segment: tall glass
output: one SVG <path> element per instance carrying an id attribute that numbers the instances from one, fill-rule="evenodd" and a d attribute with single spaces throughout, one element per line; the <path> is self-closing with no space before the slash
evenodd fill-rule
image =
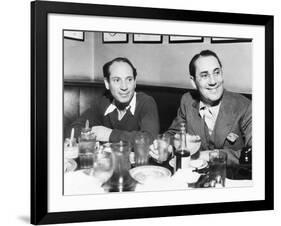
<path id="1" fill-rule="evenodd" d="M 226 170 L 227 158 L 227 154 L 224 152 L 220 150 L 213 150 L 215 151 L 210 151 L 209 156 L 209 174 L 211 182 L 214 183 L 215 186 L 220 186 L 225 187 Z"/>
<path id="2" fill-rule="evenodd" d="M 79 145 L 78 143 L 79 150 L 79 154 L 80 168 L 83 169 L 88 169 L 93 167 L 93 155 L 96 149 L 96 138 L 94 134 L 87 132 L 83 132 L 83 130 L 79 139 Z"/>
<path id="3" fill-rule="evenodd" d="M 135 136 L 134 145 L 134 154 L 135 162 L 136 166 L 141 165 L 146 165 L 148 164 L 149 156 L 149 150 L 150 140 L 148 136 L 144 133 L 141 133 Z"/>
<path id="4" fill-rule="evenodd" d="M 169 154 L 168 148 L 170 143 L 170 136 L 166 134 L 161 134 L 157 136 L 157 148 L 159 156 L 158 160 L 156 160 L 160 163 L 164 163 L 162 162 L 167 161 Z"/>
<path id="5" fill-rule="evenodd" d="M 104 144 L 104 145 L 100 147 L 97 151 L 95 151 L 93 158 L 93 168 L 92 172 L 93 176 L 97 178 L 101 183 L 102 184 L 105 182 L 112 176 L 114 168 L 113 157 L 112 150 L 110 146 L 110 144 Z"/>

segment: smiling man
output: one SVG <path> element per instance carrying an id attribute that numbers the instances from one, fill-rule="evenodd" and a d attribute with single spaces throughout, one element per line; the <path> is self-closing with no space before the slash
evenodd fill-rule
<path id="1" fill-rule="evenodd" d="M 88 119 L 91 130 L 96 136 L 97 140 L 107 142 L 132 141 L 138 132 L 142 132 L 147 134 L 151 139 L 155 138 L 159 131 L 159 120 L 157 106 L 153 98 L 142 92 L 135 92 L 137 71 L 131 62 L 126 58 L 118 57 L 106 63 L 103 68 L 105 88 L 109 91 L 109 95 L 102 96 L 97 105 L 89 109 L 76 121 L 70 127 L 76 129 L 76 134 L 78 137 L 81 130 L 85 125 L 85 123 Z"/>
<path id="2" fill-rule="evenodd" d="M 226 152 L 228 156 L 228 164 L 238 164 L 240 155 L 242 148 L 252 146 L 252 110 L 251 101 L 242 95 L 225 90 L 223 84 L 223 71 L 221 62 L 217 55 L 212 51 L 208 50 L 204 50 L 193 57 L 189 65 L 189 69 L 191 82 L 196 89 L 196 92 L 188 93 L 184 94 L 181 100 L 181 104 L 178 110 L 177 116 L 174 120 L 167 133 L 173 135 L 179 131 L 181 122 L 186 123 L 187 133 L 193 135 L 199 135 L 201 139 L 201 150 L 205 150 L 220 149 Z"/>

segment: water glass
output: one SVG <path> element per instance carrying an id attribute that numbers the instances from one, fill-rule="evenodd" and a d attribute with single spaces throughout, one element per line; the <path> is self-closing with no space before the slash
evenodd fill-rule
<path id="1" fill-rule="evenodd" d="M 220 150 L 214 150 L 209 152 L 209 172 L 210 180 L 214 183 L 216 187 L 219 186 L 225 187 L 226 169 L 227 158 L 227 154 L 224 152 Z"/>
<path id="2" fill-rule="evenodd" d="M 134 146 L 135 162 L 136 165 L 146 165 L 148 164 L 149 156 L 149 150 L 150 140 L 148 136 L 144 133 L 141 133 L 135 136 Z"/>
<path id="3" fill-rule="evenodd" d="M 93 162 L 93 176 L 95 176 L 101 183 L 102 184 L 104 183 L 112 176 L 114 168 L 113 159 L 113 155 L 110 146 L 102 146 L 94 153 Z"/>
<path id="4" fill-rule="evenodd" d="M 88 169 L 93 167 L 93 155 L 96 149 L 96 138 L 93 134 L 87 133 L 81 133 L 81 137 L 79 138 L 79 142 L 78 146 L 79 148 L 79 152 L 80 168 L 83 169 Z"/>
<path id="5" fill-rule="evenodd" d="M 158 157 L 158 162 L 161 163 L 165 161 L 167 161 L 169 154 L 168 148 L 170 144 L 170 137 L 166 134 L 162 134 L 157 136 L 157 147 L 159 158 Z"/>

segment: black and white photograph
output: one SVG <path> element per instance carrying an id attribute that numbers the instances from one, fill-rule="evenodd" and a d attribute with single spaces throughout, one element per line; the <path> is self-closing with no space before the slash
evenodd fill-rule
<path id="1" fill-rule="evenodd" d="M 272 92 L 273 80 L 273 17 L 268 15 L 251 15 L 153 8 L 126 7 L 122 6 L 35 1 L 32 5 L 31 16 L 32 69 L 31 78 L 32 103 L 31 114 L 32 123 L 31 186 L 31 222 L 37 224 L 111 220 L 223 213 L 262 210 L 271 210 L 273 206 L 273 96 Z"/>
<path id="2" fill-rule="evenodd" d="M 77 195 L 110 192 L 180 190 L 203 188 L 214 188 L 247 187 L 252 186 L 252 105 L 251 99 L 252 87 L 252 43 L 230 43 L 223 45 L 211 43 L 211 37 L 200 37 L 203 43 L 169 44 L 169 35 L 163 35 L 162 45 L 152 43 L 140 45 L 131 41 L 134 34 L 126 34 L 129 38 L 129 42 L 123 45 L 107 44 L 103 42 L 103 32 L 86 31 L 84 43 L 73 40 L 64 39 L 64 71 L 64 195 Z"/>

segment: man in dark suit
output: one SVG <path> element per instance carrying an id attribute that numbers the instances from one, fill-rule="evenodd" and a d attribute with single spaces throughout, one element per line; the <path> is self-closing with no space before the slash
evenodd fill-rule
<path id="1" fill-rule="evenodd" d="M 180 124 L 185 122 L 187 132 L 188 142 L 192 142 L 192 138 L 201 137 L 201 151 L 207 150 L 220 149 L 227 153 L 228 164 L 239 164 L 239 159 L 242 148 L 252 146 L 252 109 L 251 101 L 242 95 L 225 90 L 223 84 L 223 73 L 221 61 L 215 53 L 209 50 L 204 50 L 192 58 L 189 67 L 191 82 L 197 91 L 186 93 L 182 97 L 180 106 L 178 110 L 177 115 L 167 132 L 172 135 L 177 134 L 180 130 Z M 198 135 L 196 136 L 189 136 L 191 135 Z"/>

